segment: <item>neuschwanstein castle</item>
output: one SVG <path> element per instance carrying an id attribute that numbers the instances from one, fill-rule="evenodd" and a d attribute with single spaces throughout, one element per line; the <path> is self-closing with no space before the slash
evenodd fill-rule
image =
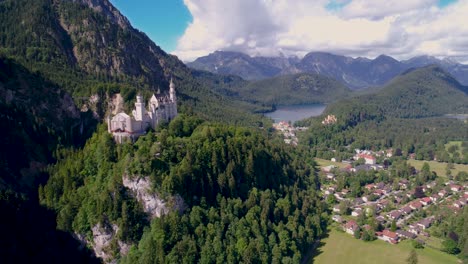
<path id="1" fill-rule="evenodd" d="M 113 134 L 113 136 L 117 143 L 121 143 L 126 139 L 135 140 L 140 136 L 144 134 L 149 127 L 155 129 L 158 124 L 163 121 L 169 121 L 177 116 L 177 101 L 175 91 L 175 86 L 171 78 L 169 94 L 159 94 L 153 95 L 149 101 L 149 108 L 147 111 L 142 95 L 137 95 L 136 99 L 135 108 L 132 112 L 132 116 L 122 112 L 115 115 L 111 120 L 110 116 L 107 121 L 108 123 L 108 131 Z"/>

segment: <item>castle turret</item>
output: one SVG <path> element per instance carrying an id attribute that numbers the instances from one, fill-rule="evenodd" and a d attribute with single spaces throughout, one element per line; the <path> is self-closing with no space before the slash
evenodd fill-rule
<path id="1" fill-rule="evenodd" d="M 107 116 L 107 118 L 108 132 L 111 133 L 112 131 L 111 120 L 110 116 L 111 115 Z"/>
<path id="2" fill-rule="evenodd" d="M 137 101 L 135 104 L 135 106 L 134 117 L 136 121 L 142 121 L 145 111 L 145 103 L 143 102 L 143 98 L 141 95 L 137 95 Z"/>
<path id="3" fill-rule="evenodd" d="M 172 102 L 176 102 L 176 97 L 175 86 L 171 77 L 170 85 L 169 96 L 170 94 L 170 99 Z"/>

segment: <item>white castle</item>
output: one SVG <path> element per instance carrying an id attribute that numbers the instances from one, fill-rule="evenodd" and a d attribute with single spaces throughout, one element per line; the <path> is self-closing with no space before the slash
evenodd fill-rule
<path id="1" fill-rule="evenodd" d="M 135 108 L 132 112 L 132 117 L 123 112 L 116 114 L 111 120 L 110 116 L 107 121 L 108 123 L 108 130 L 113 136 L 117 143 L 121 143 L 126 139 L 135 140 L 140 136 L 144 134 L 148 128 L 155 129 L 160 122 L 165 121 L 169 121 L 176 117 L 178 113 L 177 110 L 177 100 L 175 90 L 175 86 L 171 78 L 169 93 L 169 95 L 157 93 L 158 94 L 153 94 L 149 102 L 149 110 L 146 109 L 145 104 L 141 95 L 136 96 L 137 101 L 135 104 Z"/>

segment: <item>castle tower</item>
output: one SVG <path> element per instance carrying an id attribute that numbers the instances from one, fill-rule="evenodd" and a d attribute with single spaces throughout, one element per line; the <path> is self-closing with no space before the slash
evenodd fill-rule
<path id="1" fill-rule="evenodd" d="M 134 116 L 136 121 L 142 121 L 145 111 L 145 103 L 143 102 L 143 98 L 141 95 L 137 95 L 137 101 L 135 104 L 135 109 Z"/>
<path id="2" fill-rule="evenodd" d="M 173 82 L 173 80 L 171 77 L 170 85 L 170 89 L 169 91 L 170 95 L 170 99 L 172 102 L 176 102 L 176 99 L 175 86 Z"/>
<path id="3" fill-rule="evenodd" d="M 108 131 L 110 134 L 112 132 L 111 121 L 110 115 L 106 117 L 108 118 L 107 119 Z"/>

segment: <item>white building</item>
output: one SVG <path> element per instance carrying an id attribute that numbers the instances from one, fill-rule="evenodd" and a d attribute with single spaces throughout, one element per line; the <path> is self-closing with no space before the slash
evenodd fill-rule
<path id="1" fill-rule="evenodd" d="M 169 94 L 157 94 L 152 96 L 149 101 L 149 109 L 147 109 L 145 104 L 141 95 L 137 95 L 137 101 L 135 104 L 135 108 L 132 112 L 132 116 L 122 112 L 115 115 L 111 120 L 110 116 L 107 121 L 108 123 L 108 131 L 113 134 L 113 136 L 117 143 L 122 143 L 127 138 L 133 141 L 145 133 L 148 128 L 156 129 L 157 125 L 164 121 L 169 121 L 176 117 L 178 113 L 177 110 L 177 100 L 175 92 L 175 86 L 171 78 Z"/>

